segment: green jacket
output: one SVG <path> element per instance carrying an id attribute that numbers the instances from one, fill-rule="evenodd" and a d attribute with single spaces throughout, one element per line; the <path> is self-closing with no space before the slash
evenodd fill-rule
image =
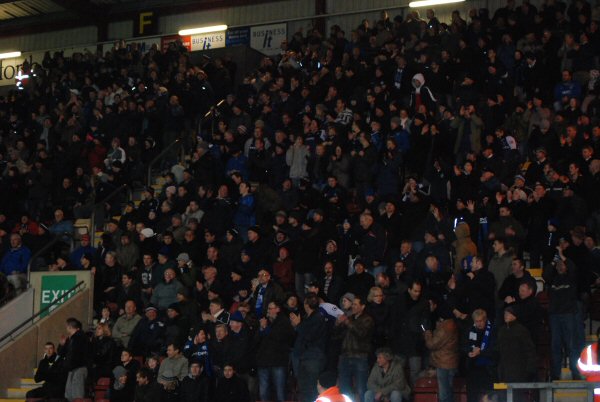
<path id="1" fill-rule="evenodd" d="M 455 118 L 451 123 L 451 127 L 458 129 L 456 141 L 454 147 L 454 151 L 455 155 L 459 151 L 466 125 L 468 122 L 471 126 L 471 131 L 470 138 L 471 148 L 473 152 L 478 154 L 481 150 L 481 136 L 483 129 L 484 125 L 483 120 L 479 117 L 477 115 L 473 114 L 470 119 L 467 119 L 460 117 Z"/>
<path id="2" fill-rule="evenodd" d="M 404 370 L 401 364 L 397 359 L 393 359 L 388 370 L 384 375 L 381 368 L 376 363 L 372 369 L 368 379 L 367 388 L 375 393 L 380 392 L 383 397 L 389 398 L 393 390 L 401 392 L 403 398 L 408 400 L 410 396 L 411 390 L 406 381 Z"/>

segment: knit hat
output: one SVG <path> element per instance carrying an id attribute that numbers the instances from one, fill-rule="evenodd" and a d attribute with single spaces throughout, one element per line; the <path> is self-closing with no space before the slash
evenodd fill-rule
<path id="1" fill-rule="evenodd" d="M 243 315 L 239 311 L 235 311 L 230 317 L 230 322 L 232 321 L 241 322 L 241 323 L 245 322 Z"/>
<path id="2" fill-rule="evenodd" d="M 343 299 L 346 299 L 350 301 L 351 302 L 353 302 L 355 298 L 355 295 L 349 291 L 342 296 L 340 300 L 340 304 Z"/>
<path id="3" fill-rule="evenodd" d="M 150 238 L 154 236 L 155 234 L 152 228 L 143 228 L 140 233 L 146 238 Z"/>

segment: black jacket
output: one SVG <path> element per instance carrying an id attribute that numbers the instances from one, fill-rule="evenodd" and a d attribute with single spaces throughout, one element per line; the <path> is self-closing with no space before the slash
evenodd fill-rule
<path id="1" fill-rule="evenodd" d="M 427 300 L 422 296 L 418 301 L 414 301 L 406 291 L 398 297 L 397 301 L 392 307 L 390 317 L 391 329 L 390 327 L 391 341 L 391 346 L 394 353 L 405 356 L 410 357 L 419 355 L 424 345 L 422 325 L 428 325 L 429 319 L 429 305 Z"/>
<path id="2" fill-rule="evenodd" d="M 51 357 L 44 357 L 39 363 L 34 378 L 36 382 L 44 382 L 42 389 L 46 398 L 62 398 L 64 395 L 65 385 L 67 376 L 67 372 L 64 371 L 62 365 L 62 358 L 57 354 L 55 354 Z"/>
<path id="3" fill-rule="evenodd" d="M 216 402 L 250 402 L 250 397 L 248 387 L 245 381 L 236 375 L 229 379 L 221 378 L 218 380 L 213 400 Z"/>
<path id="4" fill-rule="evenodd" d="M 258 332 L 258 347 L 256 361 L 258 367 L 287 367 L 289 359 L 289 353 L 293 343 L 294 335 L 294 330 L 290 323 L 289 318 L 283 314 L 279 314 L 265 329 Z"/>
<path id="5" fill-rule="evenodd" d="M 62 347 L 58 354 L 64 355 L 65 359 L 63 363 L 63 366 L 66 371 L 70 371 L 82 367 L 87 367 L 90 363 L 91 359 L 90 352 L 90 343 L 87 337 L 82 330 L 78 330 L 68 339 L 63 348 Z"/>
<path id="6" fill-rule="evenodd" d="M 197 378 L 193 378 L 188 375 L 182 380 L 179 390 L 179 400 L 183 402 L 207 402 L 210 400 L 209 396 L 210 386 L 208 378 L 204 375 L 202 375 Z"/>

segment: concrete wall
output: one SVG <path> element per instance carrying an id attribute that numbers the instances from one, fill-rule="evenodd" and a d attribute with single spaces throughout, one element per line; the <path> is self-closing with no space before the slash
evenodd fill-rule
<path id="1" fill-rule="evenodd" d="M 91 319 L 89 315 L 90 305 L 90 289 L 85 289 L 63 304 L 50 315 L 39 321 L 19 335 L 12 341 L 0 349 L 0 395 L 6 395 L 6 388 L 19 386 L 20 378 L 31 378 L 39 360 L 43 353 L 43 346 L 48 340 L 58 344 L 61 335 L 65 333 L 65 320 L 70 317 L 75 317 L 81 320 L 85 330 Z"/>
<path id="2" fill-rule="evenodd" d="M 0 338 L 11 331 L 16 326 L 28 319 L 33 315 L 34 288 L 29 288 L 0 309 Z"/>

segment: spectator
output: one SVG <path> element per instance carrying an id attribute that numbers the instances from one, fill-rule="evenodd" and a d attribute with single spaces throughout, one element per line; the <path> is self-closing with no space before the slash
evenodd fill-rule
<path id="1" fill-rule="evenodd" d="M 209 400 L 210 384 L 206 376 L 202 370 L 203 367 L 200 361 L 192 360 L 189 364 L 189 374 L 182 380 L 180 388 L 180 400 L 187 402 L 208 402 Z"/>
<path id="2" fill-rule="evenodd" d="M 528 382 L 535 375 L 536 367 L 536 358 L 535 347 L 531 339 L 529 332 L 524 326 L 517 321 L 517 312 L 513 307 L 509 306 L 504 311 L 504 324 L 499 328 L 497 340 L 498 366 L 498 381 L 509 382 Z"/>
<path id="3" fill-rule="evenodd" d="M 467 398 L 468 402 L 476 402 L 480 401 L 483 394 L 490 391 L 497 376 L 496 371 L 495 357 L 496 341 L 496 332 L 491 323 L 488 319 L 486 311 L 482 309 L 476 309 L 471 315 L 473 320 L 473 324 L 467 333 L 468 337 L 467 341 L 463 343 L 467 357 L 466 364 Z"/>
<path id="4" fill-rule="evenodd" d="M 158 383 L 162 385 L 161 400 L 174 401 L 179 400 L 180 392 L 180 382 L 186 377 L 188 370 L 188 360 L 182 355 L 178 346 L 171 344 L 169 344 L 167 348 L 167 358 L 162 361 L 160 367 L 158 375 Z"/>
<path id="5" fill-rule="evenodd" d="M 27 276 L 28 264 L 31 257 L 31 253 L 30 249 L 23 245 L 21 235 L 15 233 L 10 236 L 10 247 L 4 254 L 0 263 L 0 271 L 7 277 L 8 281 L 15 289 L 19 293 L 23 290 L 27 282 Z"/>
<path id="6" fill-rule="evenodd" d="M 426 329 L 424 334 L 426 347 L 431 351 L 430 359 L 432 364 L 436 369 L 439 398 L 440 402 L 449 402 L 453 400 L 453 379 L 457 372 L 459 360 L 458 351 L 458 328 L 452 317 L 452 314 L 446 306 L 438 304 L 436 301 L 430 301 L 433 311 L 439 318 L 434 330 Z"/>
<path id="7" fill-rule="evenodd" d="M 352 385 L 354 382 L 358 394 L 362 399 L 365 395 L 368 376 L 368 357 L 371 350 L 371 345 L 374 328 L 374 323 L 373 318 L 366 313 L 366 301 L 357 296 L 352 303 L 352 314 L 349 316 L 341 315 L 337 320 L 336 325 L 341 337 L 342 346 L 338 369 L 339 375 L 340 389 L 350 394 L 352 390 Z"/>
<path id="8" fill-rule="evenodd" d="M 136 375 L 135 401 L 144 402 L 160 402 L 160 385 L 154 381 L 151 370 L 143 366 Z"/>
<path id="9" fill-rule="evenodd" d="M 404 399 L 409 399 L 411 391 L 406 382 L 404 370 L 399 361 L 395 359 L 391 351 L 386 348 L 380 348 L 375 353 L 377 357 L 376 363 L 372 369 L 368 379 L 367 390 L 364 397 L 365 402 L 371 402 L 386 399 L 392 402 L 400 402 Z"/>
<path id="10" fill-rule="evenodd" d="M 223 377 L 218 379 L 215 391 L 215 396 L 214 400 L 217 402 L 250 402 L 250 397 L 246 383 L 236 374 L 235 369 L 231 364 L 228 363 L 223 366 Z"/>
<path id="11" fill-rule="evenodd" d="M 78 398 L 84 398 L 86 393 L 86 383 L 88 375 L 88 365 L 90 361 L 89 344 L 87 337 L 83 332 L 81 322 L 74 318 L 70 318 L 66 320 L 66 331 L 69 336 L 62 336 L 60 342 L 61 346 L 58 353 L 64 357 L 63 368 L 68 374 L 65 389 L 65 398 L 71 402 Z"/>
<path id="12" fill-rule="evenodd" d="M 38 364 L 34 377 L 36 383 L 43 383 L 42 386 L 29 390 L 26 395 L 27 398 L 62 398 L 65 393 L 66 376 L 61 367 L 61 363 L 62 357 L 58 355 L 52 342 L 47 342 L 44 346 L 44 353 L 43 357 Z"/>

